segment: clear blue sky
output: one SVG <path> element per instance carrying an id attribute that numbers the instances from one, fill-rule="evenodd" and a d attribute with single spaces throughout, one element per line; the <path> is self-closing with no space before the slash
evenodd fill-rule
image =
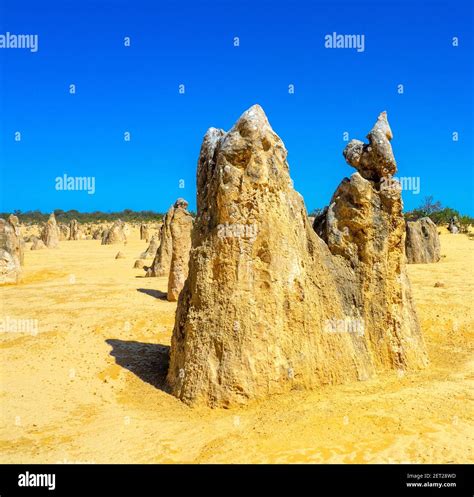
<path id="1" fill-rule="evenodd" d="M 195 171 L 201 140 L 210 125 L 228 130 L 244 110 L 259 102 L 289 151 L 290 172 L 297 190 L 303 194 L 308 209 L 325 206 L 342 178 L 353 173 L 342 157 L 344 131 L 352 138 L 364 139 L 380 111 L 386 110 L 395 136 L 392 142 L 401 176 L 420 176 L 421 193 L 404 192 L 405 209 L 416 207 L 427 194 L 464 213 L 474 214 L 472 195 L 473 163 L 473 4 L 471 0 L 396 1 L 260 1 L 256 0 L 202 1 L 84 0 L 36 1 L 0 0 L 0 33 L 39 34 L 39 50 L 0 49 L 0 132 L 1 194 L 0 211 L 74 209 L 83 211 L 132 209 L 164 211 L 178 197 L 185 197 L 195 209 Z M 55 191 L 56 176 L 95 176 L 96 193 Z M 324 35 L 331 33 L 365 35 L 365 51 L 324 48 Z M 123 37 L 131 36 L 131 47 L 124 47 Z M 123 140 L 124 131 L 132 132 L 130 143 Z M 77 94 L 69 94 L 69 84 L 76 84 Z M 452 47 L 452 37 L 459 37 L 459 47 Z M 295 84 L 295 94 L 288 94 L 288 84 Z M 186 94 L 179 94 L 178 85 L 185 84 Z M 452 141 L 452 132 L 459 132 L 459 142 Z M 13 140 L 16 132 L 21 131 L 21 142 Z M 404 94 L 397 93 L 398 84 L 404 84 Z M 240 47 L 234 47 L 234 37 L 240 37 Z M 185 179 L 185 189 L 179 189 L 179 179 Z"/>

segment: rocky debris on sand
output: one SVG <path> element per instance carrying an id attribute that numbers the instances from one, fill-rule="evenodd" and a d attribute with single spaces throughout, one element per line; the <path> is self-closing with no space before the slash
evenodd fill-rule
<path id="1" fill-rule="evenodd" d="M 440 261 L 440 241 L 436 225 L 428 216 L 414 221 L 408 221 L 406 224 L 406 242 L 405 242 L 407 261 L 409 263 L 432 263 Z"/>
<path id="2" fill-rule="evenodd" d="M 369 135 L 371 141 L 383 140 L 374 151 L 362 146 L 359 153 L 346 151 L 346 156 L 363 170 L 365 178 L 357 172 L 339 186 L 327 211 L 326 226 L 331 238 L 324 242 L 310 226 L 302 197 L 293 188 L 283 142 L 272 129 L 262 109 L 255 105 L 244 113 L 229 132 L 210 127 L 204 138 L 198 162 L 197 183 L 197 216 L 193 227 L 188 276 L 179 297 L 173 333 L 167 382 L 173 395 L 187 403 L 226 407 L 294 389 L 311 389 L 326 384 L 368 379 L 380 370 L 417 368 L 426 364 L 426 355 L 406 276 L 404 243 L 405 225 L 402 214 L 400 192 L 379 192 L 377 178 L 382 174 L 395 172 L 395 163 L 388 140 L 392 137 L 384 114 Z"/>
<path id="3" fill-rule="evenodd" d="M 138 269 L 143 269 L 145 265 L 145 262 L 143 260 L 139 259 L 135 261 L 133 268 Z"/>
<path id="4" fill-rule="evenodd" d="M 125 256 L 123 252 L 120 251 L 116 254 L 115 259 L 118 259 L 125 258 Z"/>

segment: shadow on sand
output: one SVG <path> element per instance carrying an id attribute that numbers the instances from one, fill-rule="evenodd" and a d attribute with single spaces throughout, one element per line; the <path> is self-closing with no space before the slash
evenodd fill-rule
<path id="1" fill-rule="evenodd" d="M 165 345 L 115 339 L 107 339 L 106 343 L 112 347 L 110 354 L 114 357 L 117 364 L 127 369 L 144 381 L 163 391 L 168 393 L 165 382 L 169 361 L 169 351 L 170 347 Z"/>
<path id="2" fill-rule="evenodd" d="M 155 298 L 162 300 L 167 300 L 167 293 L 158 290 L 152 289 L 142 288 L 138 288 L 137 291 L 148 295 Z"/>

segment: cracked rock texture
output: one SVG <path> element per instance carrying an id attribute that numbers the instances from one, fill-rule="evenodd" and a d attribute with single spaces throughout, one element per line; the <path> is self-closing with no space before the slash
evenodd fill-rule
<path id="1" fill-rule="evenodd" d="M 101 244 L 104 245 L 114 244 L 126 242 L 127 238 L 126 234 L 125 223 L 119 219 L 114 222 L 111 228 L 104 231 L 102 235 L 102 240 Z"/>
<path id="2" fill-rule="evenodd" d="M 149 232 L 148 228 L 145 224 L 141 224 L 140 227 L 140 239 L 145 241 L 148 242 L 149 238 Z"/>
<path id="3" fill-rule="evenodd" d="M 21 279 L 22 273 L 22 267 L 24 260 L 24 242 L 20 230 L 18 218 L 11 214 L 7 220 L 0 218 L 0 284 L 12 283 L 16 283 Z"/>
<path id="4" fill-rule="evenodd" d="M 179 207 L 186 209 L 188 204 L 184 199 L 178 198 L 165 215 L 163 219 L 163 223 L 160 229 L 160 244 L 152 264 L 147 270 L 146 275 L 148 277 L 153 277 L 168 276 L 170 271 L 173 247 L 172 242 L 171 225 L 175 210 Z"/>
<path id="5" fill-rule="evenodd" d="M 406 254 L 408 263 L 432 263 L 437 262 L 441 259 L 440 250 L 440 241 L 438 233 L 438 228 L 434 222 L 427 216 L 416 221 L 408 221 L 406 224 Z"/>
<path id="6" fill-rule="evenodd" d="M 394 174 L 396 168 L 390 144 L 391 132 L 383 113 L 369 135 L 373 148 L 351 142 L 345 152 L 346 159 L 360 171 L 341 183 L 318 225 L 323 236 L 318 236 L 309 222 L 302 197 L 293 188 L 283 142 L 272 129 L 261 107 L 256 105 L 245 112 L 229 132 L 210 127 L 204 138 L 198 162 L 197 183 L 197 215 L 193 228 L 188 277 L 179 296 L 167 380 L 171 393 L 188 404 L 203 404 L 213 407 L 228 407 L 294 389 L 314 389 L 322 385 L 367 379 L 382 370 L 416 368 L 426 364 L 426 356 L 405 270 L 405 229 L 399 191 L 379 192 L 378 182 L 384 173 Z"/>
<path id="7" fill-rule="evenodd" d="M 157 234 L 153 235 L 150 241 L 149 245 L 145 251 L 140 255 L 140 259 L 153 258 L 156 256 L 159 247 L 160 241 L 159 236 L 160 235 Z M 139 238 L 142 239 L 144 238 Z"/>
<path id="8" fill-rule="evenodd" d="M 168 301 L 177 301 L 179 294 L 183 287 L 188 274 L 189 257 L 191 246 L 191 232 L 193 225 L 193 219 L 190 213 L 186 210 L 187 202 L 176 205 L 170 227 L 172 239 L 172 256 L 170 266 L 167 297 Z"/>
<path id="9" fill-rule="evenodd" d="M 81 234 L 80 226 L 77 220 L 73 219 L 70 223 L 69 228 L 69 240 L 78 240 L 82 238 L 82 232 Z"/>
<path id="10" fill-rule="evenodd" d="M 60 231 L 56 221 L 54 213 L 51 213 L 49 218 L 42 231 L 41 238 L 47 248 L 55 248 L 59 247 Z"/>

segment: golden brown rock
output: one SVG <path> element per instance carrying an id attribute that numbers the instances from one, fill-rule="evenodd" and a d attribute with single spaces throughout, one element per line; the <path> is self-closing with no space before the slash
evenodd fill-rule
<path id="1" fill-rule="evenodd" d="M 399 198 L 379 194 L 375 185 L 357 173 L 341 184 L 327 213 L 334 217 L 329 224 L 337 239 L 326 243 L 316 235 L 308 220 L 302 198 L 293 188 L 286 159 L 287 151 L 258 105 L 245 112 L 229 132 L 211 128 L 204 138 L 198 164 L 198 212 L 193 231 L 188 278 L 179 297 L 167 380 L 172 393 L 187 403 L 226 407 L 294 389 L 315 388 L 324 384 L 367 379 L 378 370 L 421 366 L 426 358 L 404 268 L 404 225 Z M 378 154 L 376 167 L 391 160 Z M 364 161 L 364 168 L 369 172 L 369 161 Z M 349 203 L 354 194 L 358 202 Z M 361 226 L 370 231 L 364 236 Z"/>
<path id="2" fill-rule="evenodd" d="M 110 229 L 105 230 L 102 235 L 102 245 L 122 243 L 126 242 L 127 237 L 126 236 L 126 231 L 124 222 L 120 220 L 115 221 Z"/>
<path id="3" fill-rule="evenodd" d="M 140 255 L 140 259 L 144 259 L 153 257 L 153 259 L 156 255 L 160 244 L 159 234 L 154 234 L 156 235 L 153 235 L 150 241 L 149 245 L 145 251 Z"/>
<path id="4" fill-rule="evenodd" d="M 440 243 L 439 236 L 436 224 L 427 216 L 416 221 L 408 221 L 406 224 L 406 254 L 408 263 L 432 263 L 437 262 L 441 259 L 440 250 Z"/>
<path id="5" fill-rule="evenodd" d="M 22 273 L 21 266 L 23 262 L 23 249 L 22 240 L 19 228 L 18 218 L 15 216 L 10 216 L 8 221 L 0 218 L 0 284 L 11 283 L 16 283 L 20 280 Z"/>
<path id="6" fill-rule="evenodd" d="M 59 233 L 59 237 L 60 241 L 69 240 L 70 236 L 70 227 L 62 223 L 58 223 Z"/>
<path id="7" fill-rule="evenodd" d="M 20 223 L 18 217 L 12 214 L 8 218 L 8 222 L 13 229 L 16 237 L 16 241 L 14 245 L 14 249 L 16 256 L 20 262 L 20 265 L 23 266 L 24 264 L 24 250 L 25 242 L 23 237 L 21 231 Z"/>
<path id="8" fill-rule="evenodd" d="M 392 133 L 384 111 L 368 135 L 369 145 L 363 145 L 362 158 L 353 155 L 351 141 L 343 152 L 349 164 L 359 170 L 350 177 L 343 180 L 332 197 L 330 204 L 315 221 L 315 229 L 327 244 L 332 254 L 347 263 L 355 277 L 356 284 L 351 298 L 360 312 L 365 324 L 368 345 L 376 368 L 380 370 L 392 367 L 400 370 L 422 368 L 428 361 L 411 293 L 411 289 L 406 270 L 405 241 L 405 223 L 402 212 L 403 208 L 400 188 L 390 175 L 396 173 L 396 164 L 391 145 Z M 341 282 L 340 287 L 343 291 L 348 286 Z M 393 185 L 386 189 L 385 184 Z"/>
<path id="9" fill-rule="evenodd" d="M 81 233 L 79 224 L 77 220 L 73 219 L 70 223 L 69 230 L 69 240 L 77 240 L 81 239 L 82 235 Z"/>
<path id="10" fill-rule="evenodd" d="M 133 268 L 138 269 L 143 269 L 145 264 L 145 262 L 141 259 L 137 259 L 134 264 Z"/>
<path id="11" fill-rule="evenodd" d="M 46 246 L 43 241 L 39 238 L 35 237 L 32 237 L 32 244 L 30 250 L 40 250 L 46 248 Z"/>
<path id="12" fill-rule="evenodd" d="M 190 213 L 186 210 L 187 202 L 176 205 L 170 227 L 172 239 L 172 257 L 170 265 L 170 270 L 168 282 L 168 288 L 167 297 L 168 301 L 176 301 L 183 287 L 188 274 L 189 256 L 191 245 L 191 232 L 193 224 L 193 219 Z"/>
<path id="13" fill-rule="evenodd" d="M 145 224 L 141 224 L 140 227 L 140 239 L 145 241 L 148 242 L 149 238 L 149 232 L 148 228 Z"/>
<path id="14" fill-rule="evenodd" d="M 159 246 L 152 264 L 148 269 L 146 273 L 146 277 L 153 277 L 168 276 L 170 271 L 172 254 L 172 244 L 171 225 L 175 209 L 179 206 L 186 208 L 188 204 L 184 199 L 179 198 L 169 209 L 163 219 L 163 223 L 160 229 Z"/>
<path id="15" fill-rule="evenodd" d="M 51 213 L 49 218 L 42 231 L 41 238 L 47 248 L 58 248 L 59 244 L 60 234 L 58 226 L 55 217 L 54 213 Z"/>

